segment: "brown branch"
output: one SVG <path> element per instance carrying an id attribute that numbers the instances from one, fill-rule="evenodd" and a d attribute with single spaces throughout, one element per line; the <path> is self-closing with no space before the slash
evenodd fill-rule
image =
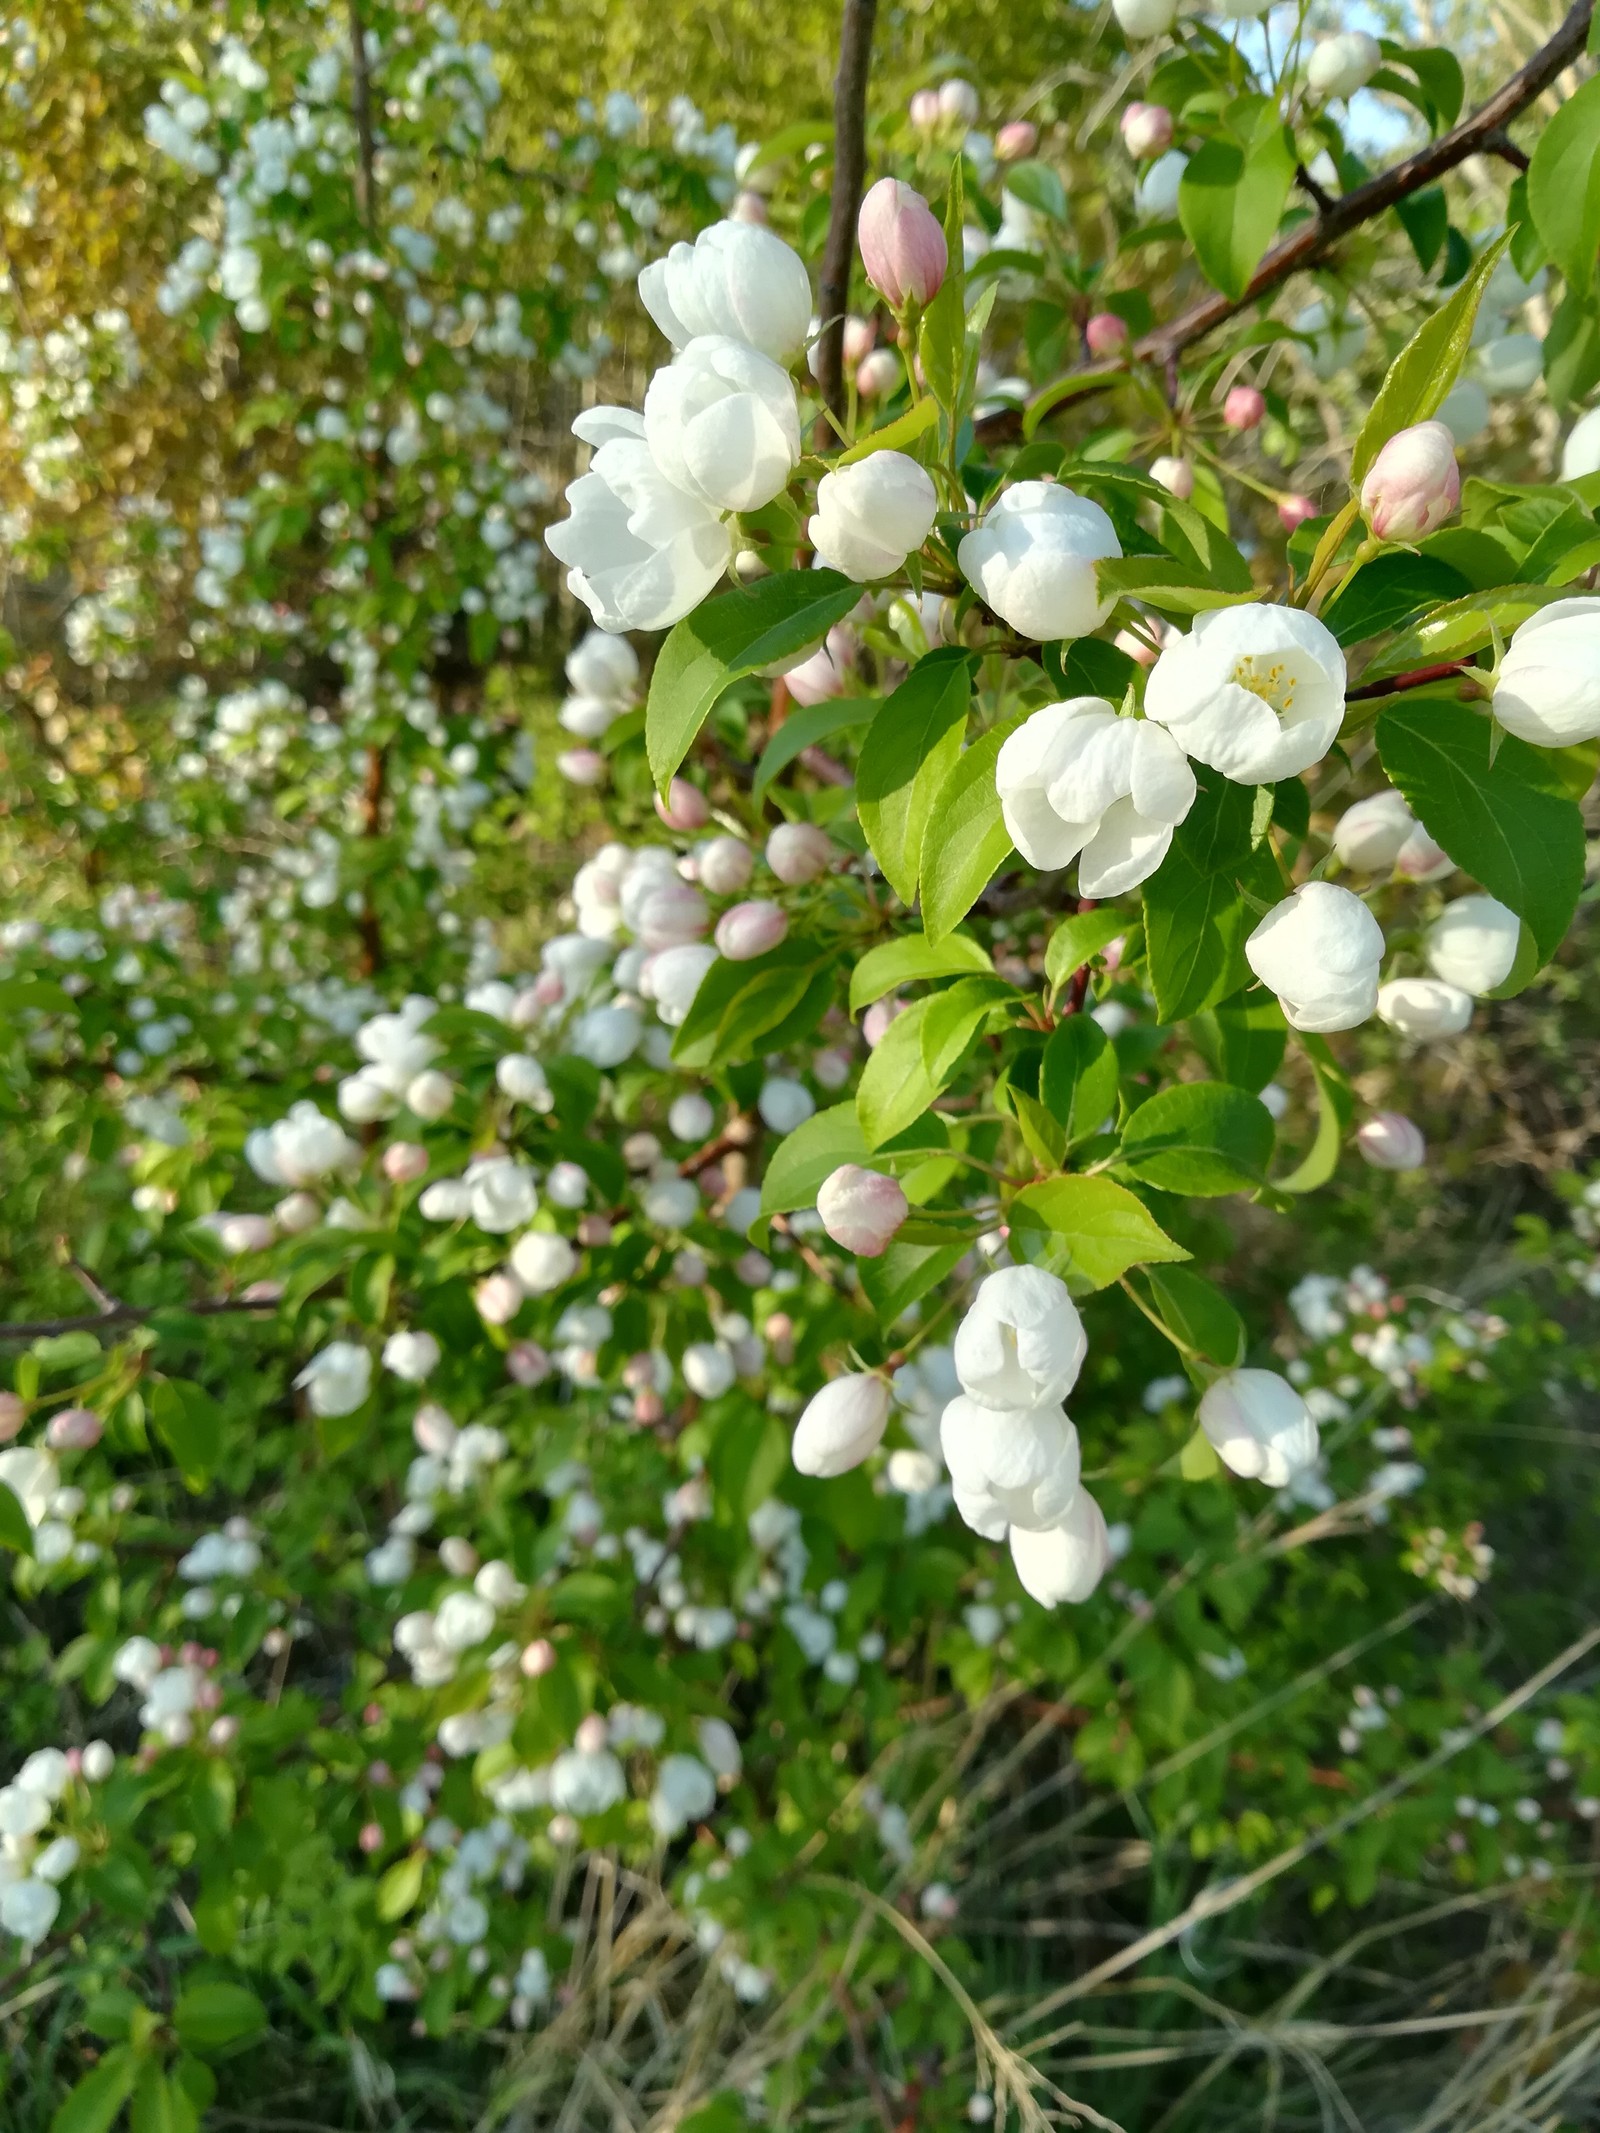
<path id="1" fill-rule="evenodd" d="M 215 1316 L 246 1312 L 277 1312 L 281 1298 L 247 1298 L 165 1302 L 144 1307 L 119 1302 L 96 1314 L 29 1322 L 0 1323 L 0 1340 L 29 1340 L 52 1337 L 78 1331 L 94 1331 L 120 1324 L 141 1324 L 166 1311 L 193 1316 Z"/>
<path id="2" fill-rule="evenodd" d="M 368 747 L 359 832 L 363 839 L 377 839 L 381 834 L 387 771 L 386 755 L 383 748 L 375 744 Z M 369 873 L 362 900 L 357 929 L 361 943 L 360 974 L 368 978 L 376 976 L 384 967 L 385 957 L 381 926 L 374 899 L 371 877 Z"/>
<path id="3" fill-rule="evenodd" d="M 842 421 L 846 407 L 843 361 L 844 324 L 856 241 L 856 228 L 865 177 L 867 88 L 877 0 L 845 0 L 834 99 L 835 147 L 830 219 L 819 281 L 819 307 L 822 323 L 816 371 L 825 405 Z"/>
<path id="4" fill-rule="evenodd" d="M 741 1114 L 736 1114 L 717 1135 L 680 1162 L 678 1169 L 680 1177 L 693 1177 L 717 1162 L 727 1153 L 748 1150 L 756 1138 L 758 1130 L 756 1122 Z"/>
<path id="5" fill-rule="evenodd" d="M 365 33 L 358 0 L 347 0 L 352 70 L 353 115 L 359 143 L 359 160 L 356 178 L 358 207 L 369 234 L 375 234 L 375 151 L 372 121 L 371 89 L 365 42 Z"/>
<path id="6" fill-rule="evenodd" d="M 1444 662 L 1378 681 L 1347 691 L 1346 702 L 1372 700 L 1429 686 L 1433 683 L 1469 671 L 1473 665 L 1470 660 Z"/>
<path id="7" fill-rule="evenodd" d="M 1166 367 L 1184 350 L 1297 274 L 1321 264 L 1352 231 L 1433 183 L 1476 153 L 1496 155 L 1522 170 L 1528 159 L 1506 134 L 1506 125 L 1526 110 L 1585 49 L 1595 0 L 1577 0 L 1555 34 L 1508 82 L 1451 131 L 1371 181 L 1336 200 L 1266 253 L 1244 293 L 1236 298 L 1213 291 L 1168 324 L 1143 337 L 1130 352 L 1141 361 Z M 1004 442 L 1020 433 L 1022 411 L 1013 407 L 977 421 L 974 428 L 982 442 Z M 1096 381 L 1072 398 L 1074 403 L 1126 376 L 1126 361 L 1084 364 L 1068 375 Z"/>

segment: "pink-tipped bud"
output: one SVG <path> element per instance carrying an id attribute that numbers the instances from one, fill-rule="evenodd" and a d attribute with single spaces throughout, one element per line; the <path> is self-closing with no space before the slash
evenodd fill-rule
<path id="1" fill-rule="evenodd" d="M 789 886 L 803 885 L 818 878 L 829 869 L 841 855 L 839 849 L 823 830 L 812 824 L 784 823 L 772 831 L 765 849 L 767 864 L 780 881 Z"/>
<path id="2" fill-rule="evenodd" d="M 549 1355 L 538 1343 L 526 1341 L 516 1343 L 506 1352 L 506 1372 L 515 1383 L 526 1388 L 538 1385 L 549 1376 L 553 1367 Z"/>
<path id="3" fill-rule="evenodd" d="M 844 319 L 842 346 L 843 361 L 848 365 L 858 365 L 874 347 L 877 328 L 872 320 L 850 314 Z"/>
<path id="4" fill-rule="evenodd" d="M 562 778 L 578 786 L 588 788 L 597 786 L 604 781 L 607 771 L 606 758 L 597 751 L 589 748 L 581 748 L 563 752 L 556 757 L 556 768 Z"/>
<path id="5" fill-rule="evenodd" d="M 605 1750 L 609 1738 L 606 1720 L 600 1714 L 592 1713 L 579 1722 L 573 1742 L 580 1754 L 597 1755 Z"/>
<path id="6" fill-rule="evenodd" d="M 915 91 L 909 102 L 908 113 L 912 125 L 921 131 L 932 132 L 938 128 L 941 116 L 938 91 L 930 88 Z"/>
<path id="7" fill-rule="evenodd" d="M 495 1326 L 506 1325 L 516 1314 L 525 1298 L 522 1286 L 515 1275 L 503 1270 L 485 1277 L 473 1290 L 474 1304 L 485 1324 Z"/>
<path id="8" fill-rule="evenodd" d="M 535 1005 L 544 1008 L 559 1005 L 565 996 L 565 983 L 557 972 L 547 971 L 540 974 L 531 988 Z"/>
<path id="9" fill-rule="evenodd" d="M 368 1822 L 361 1827 L 358 1839 L 359 1848 L 365 1854 L 370 1855 L 382 1850 L 384 1839 L 382 1826 L 375 1822 Z"/>
<path id="10" fill-rule="evenodd" d="M 1173 116 L 1167 107 L 1135 101 L 1129 104 L 1123 112 L 1120 124 L 1125 147 L 1136 160 L 1147 160 L 1164 154 L 1172 145 L 1174 134 Z"/>
<path id="11" fill-rule="evenodd" d="M 385 1175 L 392 1183 L 401 1184 L 412 1182 L 425 1175 L 429 1166 L 428 1150 L 419 1144 L 407 1142 L 395 1142 L 385 1149 L 382 1159 L 382 1167 Z"/>
<path id="12" fill-rule="evenodd" d="M 540 1638 L 532 1641 L 524 1647 L 519 1660 L 520 1669 L 526 1678 L 537 1679 L 553 1670 L 557 1663 L 557 1653 L 548 1639 Z"/>
<path id="13" fill-rule="evenodd" d="M 829 1237 L 843 1248 L 861 1257 L 880 1257 L 910 1212 L 905 1195 L 897 1180 L 849 1162 L 836 1168 L 825 1180 L 817 1195 L 817 1212 Z"/>
<path id="14" fill-rule="evenodd" d="M 1126 322 L 1115 313 L 1103 312 L 1092 315 L 1084 328 L 1085 345 L 1090 356 L 1097 359 L 1109 359 L 1121 354 L 1129 342 L 1129 330 Z"/>
<path id="15" fill-rule="evenodd" d="M 767 204 L 763 196 L 754 190 L 746 189 L 737 194 L 729 212 L 730 220 L 757 226 L 765 226 L 769 220 Z"/>
<path id="16" fill-rule="evenodd" d="M 1013 120 L 1000 127 L 995 139 L 995 152 L 998 162 L 1008 163 L 1025 159 L 1033 155 L 1038 145 L 1039 135 L 1037 126 L 1029 120 Z"/>
<path id="17" fill-rule="evenodd" d="M 46 1442 L 53 1450 L 79 1450 L 91 1448 L 101 1440 L 102 1422 L 93 1411 L 82 1407 L 62 1409 L 51 1419 L 46 1432 Z"/>
<path id="18" fill-rule="evenodd" d="M 609 1217 L 602 1213 L 589 1213 L 581 1216 L 577 1226 L 577 1242 L 586 1249 L 603 1249 L 612 1242 L 612 1227 Z"/>
<path id="19" fill-rule="evenodd" d="M 13 1392 L 2 1392 L 0 1396 L 0 1444 L 9 1443 L 18 1435 L 27 1417 L 28 1410 L 26 1402 Z"/>
<path id="20" fill-rule="evenodd" d="M 869 280 L 897 313 L 909 304 L 926 305 L 942 285 L 948 265 L 946 238 L 924 197 L 897 179 L 883 178 L 871 188 L 863 202 L 858 221 L 859 244 Z"/>
<path id="21" fill-rule="evenodd" d="M 665 1409 L 661 1396 L 653 1390 L 646 1390 L 634 1395 L 632 1413 L 634 1421 L 641 1426 L 652 1427 L 660 1423 L 664 1417 Z"/>
<path id="22" fill-rule="evenodd" d="M 856 647 L 855 634 L 843 625 L 836 625 L 829 633 L 824 645 L 786 673 L 784 680 L 789 694 L 795 703 L 806 706 L 841 696 L 846 692 L 847 678 Z"/>
<path id="23" fill-rule="evenodd" d="M 698 860 L 699 879 L 703 887 L 715 896 L 735 894 L 746 885 L 753 870 L 754 860 L 749 848 L 740 838 L 722 834 L 700 849 Z"/>
<path id="24" fill-rule="evenodd" d="M 1428 421 L 1405 428 L 1389 438 L 1373 462 L 1361 486 L 1360 502 L 1370 530 L 1378 539 L 1408 542 L 1423 538 L 1447 521 L 1459 507 L 1461 486 L 1453 436 L 1444 422 Z"/>
<path id="25" fill-rule="evenodd" d="M 1266 403 L 1263 395 L 1257 388 L 1240 384 L 1232 387 L 1225 397 L 1223 407 L 1223 421 L 1230 430 L 1241 433 L 1252 431 L 1259 426 L 1266 413 Z"/>
<path id="26" fill-rule="evenodd" d="M 1192 496 L 1194 485 L 1194 467 L 1187 459 L 1175 456 L 1161 456 L 1153 462 L 1150 469 L 1151 478 L 1179 500 L 1186 500 Z"/>
<path id="27" fill-rule="evenodd" d="M 718 921 L 714 936 L 716 947 L 725 958 L 732 961 L 750 960 L 766 953 L 780 944 L 788 932 L 788 916 L 777 904 L 761 900 L 750 900 L 734 906 Z"/>
<path id="28" fill-rule="evenodd" d="M 710 807 L 703 794 L 686 779 L 673 777 L 665 801 L 658 793 L 654 803 L 658 817 L 669 830 L 688 832 L 704 827 L 710 818 Z"/>
<path id="29" fill-rule="evenodd" d="M 1303 494 L 1293 493 L 1280 498 L 1277 509 L 1280 522 L 1286 532 L 1292 534 L 1299 526 L 1318 516 L 1318 506 L 1313 500 Z"/>
<path id="30" fill-rule="evenodd" d="M 891 348 L 879 348 L 871 351 L 859 364 L 856 374 L 856 388 L 861 399 L 871 401 L 888 396 L 898 389 L 904 377 L 901 357 Z"/>
<path id="31" fill-rule="evenodd" d="M 1398 1112 L 1389 1111 L 1375 1114 L 1363 1122 L 1356 1135 L 1357 1146 L 1362 1157 L 1374 1168 L 1398 1172 L 1414 1170 L 1422 1166 L 1426 1158 L 1426 1141 L 1421 1131 L 1412 1120 Z"/>
<path id="32" fill-rule="evenodd" d="M 910 1004 L 900 996 L 891 996 L 876 1002 L 866 1010 L 862 1023 L 863 1038 L 870 1050 L 883 1040 L 891 1024 Z"/>

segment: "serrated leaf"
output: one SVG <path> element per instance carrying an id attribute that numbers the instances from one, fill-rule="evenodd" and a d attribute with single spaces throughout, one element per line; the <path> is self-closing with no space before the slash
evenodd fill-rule
<path id="1" fill-rule="evenodd" d="M 947 648 L 927 654 L 880 708 L 863 741 L 857 771 L 858 815 L 871 850 L 890 885 L 908 908 L 917 898 L 924 835 L 935 798 L 960 756 L 971 692 L 971 654 Z"/>
<path id="2" fill-rule="evenodd" d="M 902 986 L 953 975 L 992 971 L 990 957 L 978 942 L 963 934 L 949 933 L 935 943 L 922 934 L 908 934 L 870 950 L 853 969 L 850 983 L 849 1004 L 853 1015 Z"/>
<path id="3" fill-rule="evenodd" d="M 648 761 L 658 789 L 664 792 L 718 698 L 739 679 L 806 651 L 859 602 L 861 588 L 834 570 L 781 572 L 749 586 L 714 596 L 673 626 L 656 660 L 645 711 Z"/>
<path id="4" fill-rule="evenodd" d="M 1048 1179 L 1028 1187 L 1011 1202 L 1007 1216 L 1012 1226 L 1049 1232 L 1067 1254 L 1069 1270 L 1096 1289 L 1118 1280 L 1131 1266 L 1188 1259 L 1189 1253 L 1166 1234 L 1137 1195 L 1104 1175 Z"/>

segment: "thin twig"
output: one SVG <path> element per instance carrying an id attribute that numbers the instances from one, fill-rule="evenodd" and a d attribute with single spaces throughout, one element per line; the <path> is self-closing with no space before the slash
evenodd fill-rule
<path id="1" fill-rule="evenodd" d="M 834 101 L 835 139 L 831 213 L 819 282 L 819 305 L 822 324 L 818 352 L 817 373 L 823 400 L 841 422 L 846 410 L 843 357 L 844 324 L 865 172 L 866 99 L 877 0 L 845 0 Z"/>
<path id="2" fill-rule="evenodd" d="M 195 1316 L 213 1316 L 249 1312 L 276 1312 L 281 1298 L 238 1298 L 191 1301 L 180 1300 L 147 1306 L 137 1306 L 120 1302 L 96 1314 L 28 1322 L 0 1323 L 0 1340 L 29 1340 L 53 1337 L 78 1331 L 95 1331 L 115 1325 L 143 1323 L 162 1313 L 172 1312 Z"/>
<path id="3" fill-rule="evenodd" d="M 352 101 L 359 151 L 356 179 L 358 208 L 370 236 L 375 234 L 375 148 L 372 121 L 371 86 L 366 52 L 365 33 L 358 0 L 347 0 L 352 72 Z"/>

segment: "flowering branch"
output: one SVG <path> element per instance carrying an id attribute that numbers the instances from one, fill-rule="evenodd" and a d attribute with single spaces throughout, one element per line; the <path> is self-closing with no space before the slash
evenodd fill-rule
<path id="1" fill-rule="evenodd" d="M 877 0 L 846 0 L 842 21 L 839 65 L 835 83 L 835 157 L 830 219 L 819 279 L 819 312 L 822 322 L 817 371 L 824 402 L 841 421 L 846 407 L 843 359 L 844 324 L 865 170 L 866 97 Z"/>

